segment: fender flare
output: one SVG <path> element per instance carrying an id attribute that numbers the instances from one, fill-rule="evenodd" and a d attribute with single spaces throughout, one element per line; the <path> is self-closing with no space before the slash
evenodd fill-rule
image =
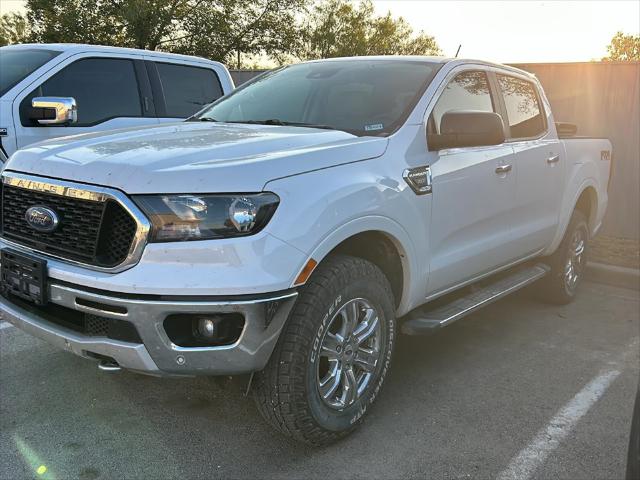
<path id="1" fill-rule="evenodd" d="M 426 263 L 423 267 L 418 264 L 415 247 L 408 233 L 401 225 L 391 218 L 383 216 L 372 215 L 351 220 L 334 229 L 321 240 L 311 251 L 307 259 L 313 259 L 319 263 L 333 250 L 344 241 L 358 234 L 369 232 L 379 232 L 386 235 L 396 248 L 402 260 L 403 280 L 403 289 L 397 312 L 399 316 L 410 310 L 412 301 L 422 291 L 422 297 L 426 289 Z"/>
<path id="2" fill-rule="evenodd" d="M 571 202 L 563 202 L 564 206 L 569 204 L 570 208 L 563 208 L 560 213 L 559 223 L 559 227 L 551 245 L 544 253 L 545 255 L 549 255 L 555 252 L 564 237 L 572 215 L 575 210 L 580 196 L 589 188 L 593 188 L 597 197 L 598 193 L 598 187 L 595 179 L 589 177 L 582 181 L 579 187 L 574 192 Z M 596 226 L 591 225 L 592 218 L 588 219 L 590 234 Z M 597 212 L 591 214 L 593 218 L 597 218 Z M 598 209 L 598 199 L 596 198 L 595 208 Z"/>

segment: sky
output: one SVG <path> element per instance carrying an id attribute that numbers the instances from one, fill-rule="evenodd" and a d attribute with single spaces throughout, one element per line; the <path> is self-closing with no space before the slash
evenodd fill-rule
<path id="1" fill-rule="evenodd" d="M 385 0 L 378 0 L 374 2 L 376 12 L 382 15 L 390 11 L 395 16 L 403 16 L 416 31 L 423 30 L 430 35 L 434 36 L 446 56 L 454 56 L 459 45 L 462 45 L 459 56 L 505 63 L 587 61 L 597 60 L 606 55 L 606 47 L 615 33 L 620 30 L 629 34 L 640 34 L 640 0 L 600 1 L 542 1 L 538 0 L 520 1 L 513 0 L 497 1 L 468 0 L 463 1 Z M 24 11 L 25 0 L 0 0 L 0 12 Z"/>

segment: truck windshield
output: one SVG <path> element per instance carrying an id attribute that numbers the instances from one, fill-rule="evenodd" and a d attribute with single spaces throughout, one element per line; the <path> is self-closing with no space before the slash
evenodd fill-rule
<path id="1" fill-rule="evenodd" d="M 0 50 L 0 96 L 4 95 L 6 92 L 30 74 L 53 58 L 61 53 L 60 51 L 37 49 L 2 47 Z"/>
<path id="2" fill-rule="evenodd" d="M 368 135 L 383 136 L 391 134 L 401 126 L 440 67 L 440 63 L 412 60 L 345 60 L 314 62 L 293 65 L 269 72 L 222 98 L 189 120 L 304 126 L 342 130 L 359 136 Z"/>

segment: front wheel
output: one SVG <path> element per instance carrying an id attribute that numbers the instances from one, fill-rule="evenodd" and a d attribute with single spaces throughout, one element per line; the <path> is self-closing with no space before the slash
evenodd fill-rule
<path id="1" fill-rule="evenodd" d="M 586 265 L 589 245 L 589 231 L 586 217 L 581 211 L 575 210 L 572 216 L 562 241 L 556 252 L 547 259 L 551 267 L 551 272 L 541 283 L 543 299 L 556 304 L 569 304 L 575 297 L 577 289 L 583 278 Z"/>
<path id="2" fill-rule="evenodd" d="M 281 432 L 303 442 L 318 445 L 329 443 L 346 435 L 359 424 L 377 397 L 390 365 L 395 338 L 394 300 L 389 282 L 379 268 L 366 260 L 342 255 L 335 255 L 325 260 L 316 270 L 301 292 L 267 367 L 255 377 L 253 390 L 258 409 L 266 420 Z"/>

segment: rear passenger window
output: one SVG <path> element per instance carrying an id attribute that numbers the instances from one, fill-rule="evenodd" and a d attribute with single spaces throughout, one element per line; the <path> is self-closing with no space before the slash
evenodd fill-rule
<path id="1" fill-rule="evenodd" d="M 164 94 L 166 106 L 166 117 L 172 117 L 185 118 L 197 112 L 205 105 L 213 102 L 222 96 L 222 89 L 218 77 L 214 71 L 210 69 L 181 65 L 164 63 L 156 63 L 157 68 Z"/>
<path id="2" fill-rule="evenodd" d="M 443 115 L 447 112 L 454 110 L 471 110 L 491 112 L 495 112 L 492 100 L 488 79 L 486 73 L 482 71 L 466 71 L 455 76 L 449 83 L 441 95 L 436 104 L 429 120 L 430 133 L 440 133 L 440 123 Z"/>
<path id="3" fill-rule="evenodd" d="M 530 82 L 519 78 L 502 75 L 498 75 L 498 81 L 504 100 L 507 112 L 511 138 L 526 138 L 539 136 L 544 132 L 546 128 L 543 110 L 541 107 L 535 86 Z"/>
<path id="4" fill-rule="evenodd" d="M 72 97 L 76 99 L 78 120 L 74 126 L 88 126 L 103 122 L 109 119 L 120 117 L 142 117 L 142 111 L 137 79 L 132 61 L 125 59 L 89 58 L 74 62 L 47 80 L 24 100 L 22 105 L 27 107 L 31 105 L 31 98 L 38 96 Z M 23 125 L 30 125 L 31 121 L 23 119 Z"/>

